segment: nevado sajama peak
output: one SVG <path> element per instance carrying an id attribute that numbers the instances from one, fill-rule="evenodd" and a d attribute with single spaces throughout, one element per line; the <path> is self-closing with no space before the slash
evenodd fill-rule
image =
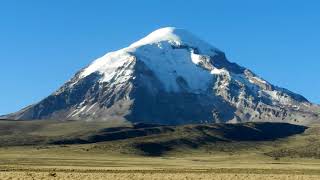
<path id="1" fill-rule="evenodd" d="M 4 116 L 5 118 L 26 120 L 41 119 L 48 119 L 101 121 L 116 120 L 123 121 L 168 124 L 175 124 L 223 122 L 269 121 L 278 122 L 286 122 L 300 124 L 308 124 L 316 121 L 318 117 L 319 106 L 312 104 L 303 96 L 273 85 L 258 76 L 250 70 L 235 63 L 230 62 L 222 51 L 212 46 L 186 30 L 172 27 L 165 27 L 157 30 L 127 47 L 114 52 L 110 52 L 94 61 L 87 67 L 81 70 L 71 79 L 55 92 L 38 103 L 29 106 L 17 112 Z"/>

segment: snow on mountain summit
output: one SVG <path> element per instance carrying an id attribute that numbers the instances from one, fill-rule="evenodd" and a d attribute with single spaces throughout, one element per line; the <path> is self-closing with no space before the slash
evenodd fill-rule
<path id="1" fill-rule="evenodd" d="M 101 82 L 109 82 L 117 74 L 116 72 L 119 68 L 123 68 L 129 61 L 139 60 L 144 62 L 157 76 L 162 82 L 165 87 L 168 91 L 179 91 L 180 87 L 177 83 L 177 77 L 183 78 L 186 82 L 191 90 L 198 91 L 206 90 L 212 78 L 209 71 L 197 66 L 202 61 L 206 59 L 206 57 L 216 55 L 217 49 L 187 31 L 186 30 L 172 27 L 165 27 L 157 30 L 127 47 L 117 51 L 109 53 L 102 57 L 96 60 L 81 73 L 81 77 L 85 77 L 95 72 L 97 72 L 103 75 Z"/>
<path id="2" fill-rule="evenodd" d="M 164 41 L 166 41 L 172 44 L 180 46 L 185 45 L 187 45 L 191 47 L 195 47 L 199 48 L 202 53 L 214 53 L 217 49 L 194 35 L 186 30 L 181 28 L 171 27 L 164 27 L 166 28 L 161 28 L 154 31 L 145 37 L 138 41 L 130 45 L 129 47 L 134 48 L 145 45 L 158 43 Z"/>

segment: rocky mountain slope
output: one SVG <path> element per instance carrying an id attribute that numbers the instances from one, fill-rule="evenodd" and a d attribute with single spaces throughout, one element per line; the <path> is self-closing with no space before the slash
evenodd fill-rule
<path id="1" fill-rule="evenodd" d="M 3 117 L 4 118 L 29 120 L 36 119 L 90 120 L 102 120 L 109 121 L 118 120 L 122 121 L 173 124 L 226 122 L 269 121 L 286 122 L 300 124 L 307 124 L 315 122 L 319 119 L 319 107 L 311 103 L 305 98 L 286 89 L 275 86 L 255 74 L 250 70 L 228 61 L 224 53 L 185 30 L 169 27 L 156 30 L 144 38 L 132 44 L 128 47 L 117 51 L 108 53 L 80 71 L 70 80 L 55 92 L 40 102 Z"/>

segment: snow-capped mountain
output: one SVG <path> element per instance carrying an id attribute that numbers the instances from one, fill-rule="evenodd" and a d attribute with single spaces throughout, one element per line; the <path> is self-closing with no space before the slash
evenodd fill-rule
<path id="1" fill-rule="evenodd" d="M 36 119 L 63 119 L 86 120 L 127 120 L 133 122 L 143 122 L 167 124 L 178 124 L 216 122 L 272 121 L 286 122 L 304 124 L 316 121 L 319 117 L 318 113 L 320 108 L 312 104 L 302 96 L 285 89 L 273 85 L 256 75 L 250 70 L 228 61 L 224 53 L 185 30 L 169 27 L 156 30 L 144 38 L 132 44 L 128 47 L 117 51 L 108 53 L 77 73 L 74 77 L 54 93 L 38 103 L 25 108 L 20 111 L 6 116 L 7 118 L 31 120 Z"/>

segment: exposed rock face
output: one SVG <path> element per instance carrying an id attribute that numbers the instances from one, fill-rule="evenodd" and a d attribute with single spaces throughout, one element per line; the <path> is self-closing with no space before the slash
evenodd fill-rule
<path id="1" fill-rule="evenodd" d="M 217 122 L 271 121 L 305 124 L 316 122 L 318 118 L 319 107 L 310 103 L 302 96 L 271 84 L 256 75 L 251 71 L 234 63 L 229 62 L 224 53 L 201 40 L 185 30 L 173 28 L 164 28 L 156 31 L 127 47 L 118 51 L 109 53 L 95 61 L 90 65 L 79 72 L 69 81 L 54 93 L 38 103 L 30 106 L 18 112 L 4 116 L 7 118 L 33 120 L 31 119 L 64 119 L 87 120 L 109 120 L 119 119 L 134 122 L 143 122 L 167 124 L 179 124 Z"/>

